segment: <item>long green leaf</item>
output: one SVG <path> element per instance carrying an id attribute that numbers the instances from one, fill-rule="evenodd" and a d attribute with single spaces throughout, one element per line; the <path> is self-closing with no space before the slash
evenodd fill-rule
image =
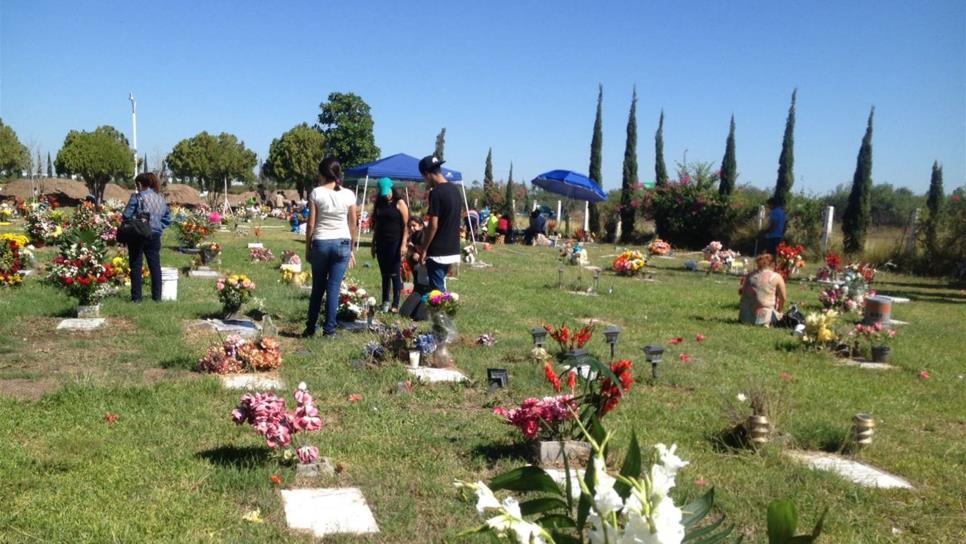
<path id="1" fill-rule="evenodd" d="M 546 529 L 557 528 L 570 528 L 575 527 L 575 522 L 568 516 L 560 514 L 550 514 L 542 517 L 537 520 L 537 523 Z"/>
<path id="2" fill-rule="evenodd" d="M 711 510 L 714 502 L 714 490 L 713 486 L 708 492 L 691 503 L 683 507 L 684 516 L 681 523 L 687 528 L 702 520 Z"/>
<path id="3" fill-rule="evenodd" d="M 793 503 L 789 500 L 777 500 L 769 504 L 767 511 L 767 527 L 769 544 L 784 544 L 794 537 L 797 529 L 797 514 Z"/>
<path id="4" fill-rule="evenodd" d="M 642 464 L 641 453 L 636 431 L 632 431 L 632 435 L 627 454 L 625 457 L 620 473 L 624 477 L 637 479 L 641 477 Z M 631 490 L 631 485 L 619 480 L 615 486 L 615 489 L 621 498 L 626 500 L 630 494 Z"/>
<path id="5" fill-rule="evenodd" d="M 592 455 L 588 461 L 584 476 L 584 481 L 588 489 L 590 496 L 585 493 L 581 494 L 578 504 L 577 515 L 577 528 L 578 532 L 582 532 L 591 508 L 591 498 L 595 492 L 594 480 L 595 464 L 595 457 Z"/>
<path id="6" fill-rule="evenodd" d="M 535 492 L 541 491 L 559 495 L 563 494 L 554 480 L 544 471 L 538 467 L 530 466 L 525 466 L 518 468 L 497 476 L 492 479 L 489 486 L 493 491 L 501 489 L 514 491 Z"/>
<path id="7" fill-rule="evenodd" d="M 556 531 L 551 531 L 550 533 L 553 539 L 556 544 L 582 544 L 581 540 L 569 534 Z"/>
<path id="8" fill-rule="evenodd" d="M 552 510 L 560 508 L 567 510 L 567 503 L 561 499 L 553 497 L 542 497 L 520 503 L 520 510 L 523 515 L 531 515 L 543 513 Z"/>
<path id="9" fill-rule="evenodd" d="M 726 518 L 722 517 L 720 519 L 706 526 L 704 526 L 689 533 L 684 540 L 686 542 L 694 542 L 694 544 L 713 544 L 724 541 L 734 531 L 734 526 L 730 525 L 726 526 L 716 533 L 715 531 L 723 524 Z"/>

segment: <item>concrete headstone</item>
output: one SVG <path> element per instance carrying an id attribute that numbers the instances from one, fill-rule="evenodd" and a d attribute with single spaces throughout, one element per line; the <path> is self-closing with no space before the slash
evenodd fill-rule
<path id="1" fill-rule="evenodd" d="M 106 318 L 69 318 L 61 321 L 57 326 L 57 330 L 86 331 L 98 329 L 106 324 Z"/>

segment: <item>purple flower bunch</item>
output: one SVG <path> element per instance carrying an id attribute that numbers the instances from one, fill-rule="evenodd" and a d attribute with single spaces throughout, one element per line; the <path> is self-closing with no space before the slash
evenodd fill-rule
<path id="1" fill-rule="evenodd" d="M 239 425 L 246 423 L 265 438 L 269 448 L 285 448 L 290 446 L 294 435 L 301 432 L 316 431 L 321 430 L 322 422 L 312 396 L 308 391 L 306 385 L 303 381 L 294 393 L 297 406 L 294 412 L 286 411 L 285 400 L 272 393 L 260 392 L 245 394 L 238 405 L 232 412 L 232 420 Z M 301 446 L 294 451 L 301 463 L 310 463 L 318 460 L 318 448 L 311 446 Z"/>

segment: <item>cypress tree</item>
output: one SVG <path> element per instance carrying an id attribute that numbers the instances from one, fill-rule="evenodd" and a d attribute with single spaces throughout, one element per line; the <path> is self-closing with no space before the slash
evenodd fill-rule
<path id="1" fill-rule="evenodd" d="M 53 177 L 53 168 L 50 154 L 48 151 L 47 158 L 47 175 L 48 179 Z"/>
<path id="2" fill-rule="evenodd" d="M 622 241 L 627 243 L 633 239 L 634 234 L 635 210 L 631 205 L 633 193 L 638 180 L 636 143 L 637 143 L 636 108 L 636 86 L 633 91 L 627 126 L 627 134 L 623 166 L 621 198 L 621 217 Z"/>
<path id="3" fill-rule="evenodd" d="M 938 234 L 942 219 L 944 199 L 943 176 L 942 165 L 941 167 L 936 160 L 932 167 L 932 171 L 929 189 L 927 195 L 927 202 L 928 216 L 924 226 L 925 233 L 926 247 L 930 255 L 934 255 L 938 249 Z"/>
<path id="4" fill-rule="evenodd" d="M 797 94 L 797 88 L 792 93 L 791 103 L 787 117 L 781 153 L 779 160 L 778 176 L 773 197 L 777 199 L 779 206 L 784 207 L 789 200 L 794 180 L 793 165 L 794 167 L 794 136 L 793 138 L 796 113 L 795 109 Z"/>
<path id="5" fill-rule="evenodd" d="M 149 172 L 148 163 L 148 158 L 146 152 L 143 157 L 142 168 L 142 172 L 146 173 Z"/>
<path id="6" fill-rule="evenodd" d="M 488 206 L 493 204 L 494 189 L 495 191 L 493 176 L 492 153 L 492 148 L 490 148 L 486 158 L 483 184 L 484 196 L 484 201 Z"/>
<path id="7" fill-rule="evenodd" d="M 735 151 L 735 125 L 734 114 L 731 117 L 729 132 L 726 143 L 726 150 L 722 162 L 719 190 L 719 195 L 726 199 L 729 198 L 735 187 L 737 175 L 737 169 Z"/>
<path id="8" fill-rule="evenodd" d="M 665 187 L 668 183 L 668 177 L 664 157 L 663 124 L 664 126 L 664 113 L 662 108 L 660 115 L 658 128 L 655 134 L 655 182 L 657 187 Z"/>
<path id="9" fill-rule="evenodd" d="M 505 208 L 510 216 L 512 221 L 513 213 L 514 215 L 513 200 L 513 165 L 511 161 L 508 180 L 506 184 L 505 203 Z"/>
<path id="10" fill-rule="evenodd" d="M 857 254 L 863 251 L 868 227 L 870 220 L 870 196 L 872 185 L 872 141 L 874 106 L 870 112 L 866 129 L 857 158 L 857 164 L 847 205 L 844 212 L 842 228 L 844 236 L 844 248 L 847 253 Z"/>
<path id="11" fill-rule="evenodd" d="M 602 153 L 602 84 L 599 84 L 599 89 L 596 113 L 591 146 L 589 172 L 589 176 L 597 185 L 602 187 L 602 172 L 601 174 Z M 601 229 L 599 211 L 596 203 L 589 204 L 589 226 L 592 233 L 599 234 Z"/>
<path id="12" fill-rule="evenodd" d="M 440 161 L 444 160 L 444 155 L 445 139 L 446 129 L 444 126 L 436 137 L 434 154 Z"/>

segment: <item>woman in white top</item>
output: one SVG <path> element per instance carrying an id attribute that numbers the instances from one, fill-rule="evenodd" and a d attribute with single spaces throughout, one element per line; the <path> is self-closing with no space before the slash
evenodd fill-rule
<path id="1" fill-rule="evenodd" d="M 337 324 L 336 319 L 340 296 L 340 287 L 347 268 L 353 267 L 355 263 L 353 252 L 357 220 L 357 208 L 354 192 L 341 189 L 342 167 L 335 158 L 327 157 L 320 164 L 320 184 L 309 194 L 309 214 L 306 231 L 306 259 L 312 266 L 312 288 L 304 337 L 312 337 L 316 331 L 324 292 L 326 301 L 326 313 L 323 332 L 326 337 L 335 335 Z"/>

